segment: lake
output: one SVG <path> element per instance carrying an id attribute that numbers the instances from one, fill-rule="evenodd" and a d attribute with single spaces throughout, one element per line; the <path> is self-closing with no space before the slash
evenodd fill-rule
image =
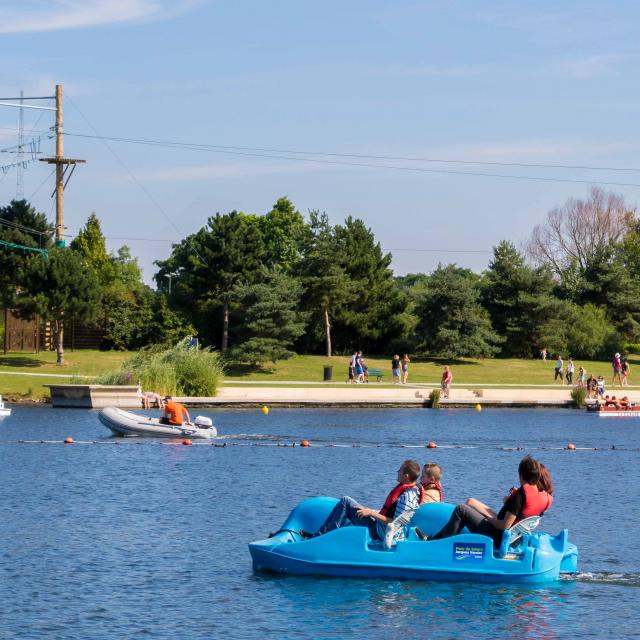
<path id="1" fill-rule="evenodd" d="M 0 477 L 2 550 L 0 556 L 0 638 L 214 638 L 229 634 L 234 638 L 554 638 L 639 638 L 635 615 L 640 592 L 640 563 L 636 540 L 640 514 L 640 419 L 606 419 L 573 410 L 400 410 L 273 409 L 266 417 L 257 410 L 200 410 L 192 412 L 212 417 L 226 446 L 164 444 L 156 441 L 112 438 L 92 411 L 13 405 L 13 415 L 0 421 Z M 351 495 L 367 506 L 379 508 L 393 484 L 399 463 L 406 458 L 441 463 L 446 501 L 460 502 L 472 495 L 495 506 L 517 479 L 517 463 L 527 451 L 549 466 L 556 486 L 556 501 L 540 526 L 553 534 L 566 527 L 580 551 L 578 575 L 544 587 L 288 577 L 253 573 L 247 543 L 276 530 L 296 503 L 312 495 Z M 275 446 L 310 439 L 310 448 Z M 439 444 L 437 450 L 423 448 L 430 439 Z M 75 439 L 74 445 L 59 444 L 67 435 Z M 58 441 L 54 443 L 22 443 L 18 440 Z M 576 443 L 578 451 L 565 451 L 568 442 Z"/>

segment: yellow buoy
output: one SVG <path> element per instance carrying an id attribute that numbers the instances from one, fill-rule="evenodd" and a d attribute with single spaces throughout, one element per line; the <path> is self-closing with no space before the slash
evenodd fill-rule
<path id="1" fill-rule="evenodd" d="M 266 405 L 262 407 L 261 410 L 264 415 L 267 415 L 269 413 L 269 409 Z"/>
<path id="2" fill-rule="evenodd" d="M 477 410 L 479 413 L 482 409 L 482 407 L 479 403 L 475 405 L 476 412 Z"/>

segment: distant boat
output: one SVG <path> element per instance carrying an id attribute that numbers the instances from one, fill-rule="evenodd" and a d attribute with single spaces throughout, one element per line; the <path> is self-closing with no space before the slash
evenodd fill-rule
<path id="1" fill-rule="evenodd" d="M 640 417 L 640 405 L 631 405 L 627 408 L 616 407 L 615 405 L 606 406 L 593 404 L 595 405 L 588 405 L 586 410 L 590 413 L 594 413 L 602 417 L 626 417 L 630 418 L 634 417 L 636 418 Z"/>
<path id="2" fill-rule="evenodd" d="M 5 407 L 5 404 L 2 399 L 2 397 L 0 394 L 0 417 L 3 417 L 11 415 L 11 409 Z"/>

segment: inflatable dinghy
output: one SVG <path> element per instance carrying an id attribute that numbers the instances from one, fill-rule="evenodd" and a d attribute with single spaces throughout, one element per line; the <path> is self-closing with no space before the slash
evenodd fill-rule
<path id="1" fill-rule="evenodd" d="M 167 438 L 211 439 L 217 435 L 217 431 L 209 418 L 202 416 L 197 416 L 192 424 L 184 424 L 179 427 L 160 423 L 159 418 L 148 417 L 114 407 L 106 407 L 99 412 L 99 420 L 116 435 L 123 436 L 137 436 Z"/>
<path id="2" fill-rule="evenodd" d="M 492 538 L 464 532 L 446 539 L 423 541 L 416 536 L 415 526 L 425 533 L 433 535 L 446 523 L 455 507 L 445 503 L 432 503 L 421 506 L 410 522 L 406 539 L 385 550 L 381 541 L 372 540 L 366 527 L 347 526 L 315 538 L 303 539 L 298 531 L 317 531 L 338 501 L 332 497 L 315 497 L 304 501 L 294 508 L 280 530 L 268 538 L 249 544 L 254 570 L 288 574 L 419 580 L 462 580 L 488 582 L 528 583 L 557 580 L 561 573 L 574 573 L 577 569 L 578 548 L 569 542 L 567 529 L 554 536 L 544 533 L 530 533 L 516 534 L 506 530 L 500 549 L 494 549 Z"/>

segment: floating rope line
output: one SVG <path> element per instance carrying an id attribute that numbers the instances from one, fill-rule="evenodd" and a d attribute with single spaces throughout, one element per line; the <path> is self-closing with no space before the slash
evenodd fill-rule
<path id="1" fill-rule="evenodd" d="M 192 446 L 204 446 L 220 448 L 234 447 L 309 448 L 377 448 L 400 449 L 406 448 L 423 449 L 430 448 L 426 445 L 408 444 L 364 444 L 324 443 L 300 444 L 307 441 L 297 442 L 225 442 L 193 441 Z M 527 450 L 554 451 L 607 451 L 638 452 L 640 448 L 628 447 L 621 447 L 614 445 L 606 447 L 580 447 L 570 448 L 566 446 L 550 447 L 539 446 L 525 447 L 516 446 L 512 447 L 459 444 L 437 445 L 438 449 L 456 450 L 483 449 L 510 452 L 519 452 Z M 172 441 L 128 438 L 120 440 L 72 440 L 68 443 L 63 440 L 10 440 L 0 441 L 0 445 L 23 444 L 55 444 L 102 445 L 142 445 L 147 444 L 176 446 L 184 444 L 183 439 L 179 438 Z"/>

